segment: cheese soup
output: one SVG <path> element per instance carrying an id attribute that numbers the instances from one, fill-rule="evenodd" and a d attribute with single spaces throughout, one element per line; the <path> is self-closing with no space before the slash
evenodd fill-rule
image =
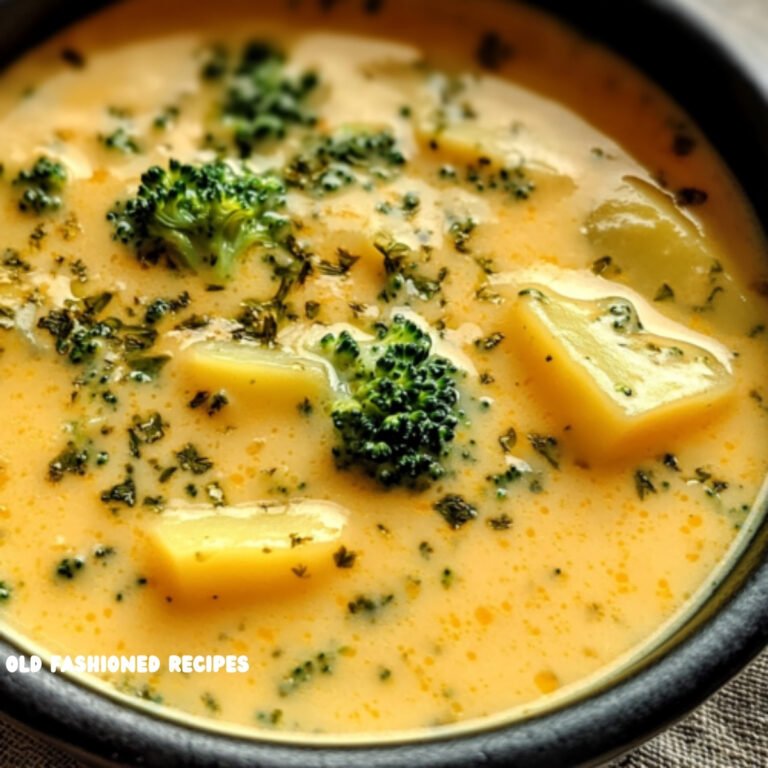
<path id="1" fill-rule="evenodd" d="M 210 4 L 133 0 L 109 8 L 56 36 L 5 71 L 0 82 L 0 397 L 5 405 L 0 441 L 0 620 L 7 633 L 50 655 L 157 655 L 163 662 L 157 672 L 102 672 L 99 684 L 158 713 L 178 713 L 274 734 L 412 733 L 479 718 L 511 718 L 562 702 L 615 673 L 697 603 L 755 523 L 768 461 L 768 261 L 756 221 L 736 182 L 687 115 L 628 65 L 530 8 L 493 2 L 221 2 Z M 239 671 L 174 672 L 165 661 L 173 654 L 232 656 Z"/>

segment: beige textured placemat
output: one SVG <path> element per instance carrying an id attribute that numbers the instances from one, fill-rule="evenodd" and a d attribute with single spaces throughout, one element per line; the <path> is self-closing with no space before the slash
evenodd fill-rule
<path id="1" fill-rule="evenodd" d="M 743 673 L 685 720 L 627 755 L 611 763 L 605 768 L 768 768 L 768 651 Z M 703 18 L 722 34 L 739 40 L 741 54 L 749 65 L 768 79 L 768 0 L 678 0 Z M 41 740 L 30 736 L 0 720 L 0 768 L 81 768 L 80 764 L 61 751 Z"/>
<path id="2" fill-rule="evenodd" d="M 680 724 L 664 732 L 628 755 L 611 763 L 607 768 L 768 768 L 768 650 L 746 670 Z"/>

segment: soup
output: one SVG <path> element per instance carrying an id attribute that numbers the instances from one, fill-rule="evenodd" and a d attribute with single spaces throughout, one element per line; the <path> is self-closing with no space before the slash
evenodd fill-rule
<path id="1" fill-rule="evenodd" d="M 135 0 L 90 17 L 32 53 L 4 73 L 0 90 L 2 250 L 0 309 L 0 394 L 7 406 L 0 444 L 0 616 L 7 631 L 79 672 L 159 713 L 183 712 L 233 727 L 306 734 L 410 733 L 485 717 L 513 718 L 582 693 L 646 649 L 712 585 L 754 518 L 768 464 L 765 246 L 744 195 L 693 123 L 631 68 L 530 9 L 497 4 L 387 3 L 221 3 L 215 8 Z M 158 656 L 159 670 L 110 670 L 106 657 Z"/>

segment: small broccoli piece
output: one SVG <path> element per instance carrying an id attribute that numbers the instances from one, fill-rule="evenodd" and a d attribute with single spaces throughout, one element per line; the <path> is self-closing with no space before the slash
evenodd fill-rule
<path id="1" fill-rule="evenodd" d="M 350 394 L 336 401 L 332 409 L 332 419 L 340 441 L 333 449 L 338 465 L 343 468 L 357 464 L 386 487 L 400 485 L 423 488 L 446 472 L 442 462 L 448 456 L 459 418 L 456 367 L 446 358 L 431 354 L 431 338 L 413 322 L 397 315 L 389 326 L 380 323 L 376 341 L 360 345 L 344 330 L 337 336 L 328 333 L 320 342 L 320 350 L 335 365 Z"/>
<path id="2" fill-rule="evenodd" d="M 66 356 L 74 364 L 88 363 L 94 358 L 105 342 L 117 342 L 123 326 L 122 322 L 116 318 L 96 319 L 110 303 L 112 295 L 109 291 L 87 297 L 65 309 L 54 308 L 38 320 L 37 327 L 46 330 L 55 341 L 55 348 L 58 354 Z"/>
<path id="3" fill-rule="evenodd" d="M 219 161 L 197 166 L 187 165 L 171 159 L 168 170 L 155 165 L 143 174 L 136 197 L 117 204 L 106 216 L 114 227 L 114 238 L 134 247 L 141 261 L 156 263 L 161 255 L 167 256 L 172 262 L 196 271 L 207 271 L 220 280 L 231 277 L 237 260 L 250 246 L 276 247 L 278 236 L 289 226 L 290 220 L 280 210 L 285 206 L 285 188 L 280 180 L 269 174 L 257 174 L 245 167 L 236 170 L 227 164 Z"/>
<path id="4" fill-rule="evenodd" d="M 320 341 L 320 346 L 321 350 L 331 361 L 336 369 L 342 372 L 349 371 L 350 367 L 355 364 L 360 355 L 360 347 L 348 331 L 344 330 L 337 337 L 330 333 L 325 335 Z"/>
<path id="5" fill-rule="evenodd" d="M 318 86 L 318 76 L 309 70 L 293 78 L 285 70 L 285 55 L 266 42 L 255 41 L 246 45 L 238 64 L 225 80 L 226 90 L 221 109 L 223 124 L 233 130 L 235 142 L 242 156 L 247 157 L 252 153 L 254 146 L 266 140 L 283 138 L 291 125 L 313 126 L 316 122 L 316 116 L 306 108 L 306 99 Z"/>
<path id="6" fill-rule="evenodd" d="M 141 150 L 136 138 L 123 127 L 121 126 L 110 134 L 100 136 L 100 139 L 106 148 L 120 152 L 124 154 L 138 154 Z"/>
<path id="7" fill-rule="evenodd" d="M 42 155 L 30 169 L 20 171 L 14 181 L 14 185 L 26 187 L 19 201 L 20 210 L 33 212 L 37 214 L 54 211 L 61 207 L 62 201 L 60 195 L 67 181 L 67 174 L 63 165 Z"/>
<path id="8" fill-rule="evenodd" d="M 69 441 L 65 449 L 60 452 L 54 459 L 49 462 L 48 478 L 53 482 L 57 482 L 61 481 L 66 473 L 70 473 L 76 475 L 85 475 L 89 457 L 89 453 L 87 449 L 78 447 L 74 441 Z"/>
<path id="9" fill-rule="evenodd" d="M 376 132 L 347 128 L 328 136 L 321 137 L 308 144 L 304 151 L 293 158 L 284 171 L 286 181 L 289 185 L 320 195 L 336 191 L 356 181 L 362 182 L 392 179 L 406 160 L 390 132 L 384 130 Z"/>
<path id="10" fill-rule="evenodd" d="M 132 508 L 136 503 L 136 487 L 135 482 L 132 476 L 132 469 L 131 465 L 126 465 L 126 475 L 125 480 L 101 492 L 101 501 L 106 503 L 111 502 L 118 502 Z"/>
<path id="11" fill-rule="evenodd" d="M 445 520 L 452 529 L 457 530 L 470 521 L 477 517 L 477 509 L 470 503 L 465 500 L 462 496 L 455 494 L 447 494 L 432 506 Z"/>
<path id="12" fill-rule="evenodd" d="M 82 570 L 85 565 L 85 560 L 80 556 L 71 558 L 67 557 L 63 558 L 57 565 L 55 569 L 55 575 L 65 579 L 72 580 L 78 572 Z"/>

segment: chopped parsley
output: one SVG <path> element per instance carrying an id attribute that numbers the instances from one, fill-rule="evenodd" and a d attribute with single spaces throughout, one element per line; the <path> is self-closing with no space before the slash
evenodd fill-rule
<path id="1" fill-rule="evenodd" d="M 213 462 L 209 459 L 199 454 L 198 450 L 192 443 L 188 443 L 179 451 L 175 454 L 180 468 L 185 471 L 188 471 L 195 475 L 201 475 L 213 468 Z"/>
<path id="2" fill-rule="evenodd" d="M 333 553 L 333 558 L 335 563 L 338 568 L 347 569 L 352 568 L 357 558 L 357 553 L 348 549 L 342 544 L 339 549 Z"/>
<path id="3" fill-rule="evenodd" d="M 86 474 L 89 457 L 89 453 L 87 449 L 77 446 L 74 441 L 69 441 L 65 449 L 52 460 L 48 463 L 48 479 L 53 482 L 58 482 L 62 480 L 66 474 L 70 474 L 82 476 Z"/>
<path id="4" fill-rule="evenodd" d="M 57 565 L 55 569 L 55 575 L 61 578 L 71 580 L 84 568 L 85 562 L 83 558 L 79 557 L 64 557 Z"/>
<path id="5" fill-rule="evenodd" d="M 452 529 L 456 530 L 477 517 L 477 508 L 468 502 L 461 496 L 457 494 L 447 494 L 432 506 L 445 520 Z"/>
<path id="6" fill-rule="evenodd" d="M 488 526 L 493 530 L 498 531 L 507 530 L 511 528 L 513 523 L 512 518 L 507 513 L 503 513 L 497 517 L 489 518 L 487 521 Z"/>
<path id="7" fill-rule="evenodd" d="M 544 435 L 537 433 L 528 433 L 527 438 L 532 448 L 548 462 L 554 469 L 560 469 L 559 448 L 558 442 L 555 437 Z"/>
<path id="8" fill-rule="evenodd" d="M 642 469 L 637 469 L 634 474 L 634 481 L 637 494 L 641 500 L 645 499 L 651 493 L 656 494 L 657 490 L 652 481 L 652 472 Z"/>
<path id="9" fill-rule="evenodd" d="M 126 468 L 126 476 L 123 481 L 106 490 L 101 493 L 101 500 L 106 503 L 113 502 L 120 503 L 132 508 L 136 503 L 136 488 L 134 480 L 132 476 L 132 469 L 129 464 Z"/>

